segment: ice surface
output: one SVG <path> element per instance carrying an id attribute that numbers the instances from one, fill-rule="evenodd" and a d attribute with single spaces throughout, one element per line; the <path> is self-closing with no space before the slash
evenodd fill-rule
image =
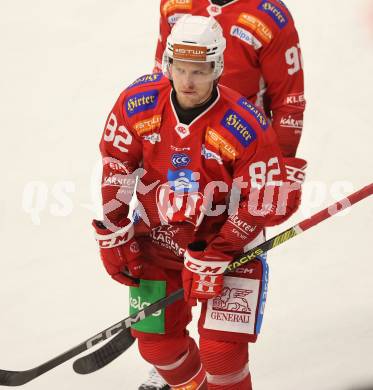
<path id="1" fill-rule="evenodd" d="M 127 290 L 107 277 L 101 266 L 90 225 L 97 201 L 97 181 L 98 143 L 106 116 L 120 91 L 133 80 L 151 70 L 158 26 L 158 0 L 110 1 L 67 0 L 63 2 L 41 0 L 17 2 L 2 0 L 0 20 L 1 54 L 0 71 L 1 154 L 0 230 L 1 236 L 0 308 L 0 367 L 4 369 L 27 369 L 59 354 L 126 316 Z M 251 369 L 256 390 L 373 390 L 373 257 L 372 253 L 373 207 L 370 198 L 354 206 L 345 217 L 336 217 L 273 251 L 270 256 L 271 273 L 270 290 L 261 338 L 251 349 Z M 309 162 L 304 208 L 281 230 L 350 192 L 372 181 L 372 47 L 373 29 L 371 0 L 305 1 L 288 0 L 300 34 L 305 64 L 307 108 L 304 133 L 299 151 Z M 149 369 L 133 348 L 102 371 L 85 377 L 75 375 L 69 362 L 26 385 L 29 390 L 103 389 L 135 390 Z M 326 193 L 321 197 L 317 197 L 316 188 Z M 271 229 L 269 236 L 280 230 Z M 31 197 L 31 188 L 38 189 Z"/>

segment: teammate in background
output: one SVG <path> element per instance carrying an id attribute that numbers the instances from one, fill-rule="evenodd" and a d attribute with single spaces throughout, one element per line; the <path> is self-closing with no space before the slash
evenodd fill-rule
<path id="1" fill-rule="evenodd" d="M 189 14 L 215 17 L 223 29 L 223 33 L 227 41 L 224 72 L 219 83 L 227 86 L 237 91 L 251 102 L 264 109 L 266 115 L 272 120 L 272 126 L 277 134 L 283 155 L 288 157 L 295 156 L 303 125 L 303 113 L 305 108 L 303 67 L 302 58 L 298 35 L 291 15 L 289 11 L 281 0 L 160 0 L 160 33 L 157 46 L 155 72 L 161 72 L 162 57 L 166 46 L 166 40 L 175 22 L 184 14 Z"/>
<path id="2" fill-rule="evenodd" d="M 227 86 L 237 91 L 244 96 L 251 102 L 262 108 L 271 120 L 273 128 L 276 132 L 283 155 L 289 157 L 295 157 L 303 126 L 303 113 L 305 108 L 303 63 L 298 35 L 291 15 L 289 11 L 281 0 L 264 1 L 257 0 L 160 0 L 160 32 L 156 52 L 154 72 L 162 72 L 162 59 L 166 46 L 166 40 L 173 26 L 179 18 L 186 14 L 212 16 L 217 20 L 223 29 L 223 33 L 227 41 L 224 71 L 219 83 Z M 153 369 L 149 378 L 138 390 L 168 390 L 167 386 Z"/>
<path id="3" fill-rule="evenodd" d="M 300 186 L 294 173 L 305 161 L 292 157 L 283 158 L 275 133 L 263 113 L 240 94 L 217 83 L 224 69 L 223 54 L 226 44 L 220 25 L 212 18 L 188 15 L 178 21 L 169 36 L 162 66 L 164 73 L 140 77 L 121 94 L 108 117 L 100 146 L 103 160 L 102 192 L 104 208 L 104 221 L 93 221 L 102 260 L 107 271 L 116 281 L 130 286 L 130 313 L 183 287 L 185 291 L 184 299 L 132 326 L 132 333 L 138 340 L 138 348 L 143 358 L 154 366 L 172 389 L 247 390 L 252 388 L 248 362 L 248 342 L 255 342 L 260 329 L 267 290 L 267 266 L 264 258 L 258 258 L 236 271 L 222 276 L 231 260 L 249 246 L 255 246 L 262 241 L 264 227 L 281 223 L 294 213 L 300 203 Z M 191 319 L 191 308 L 199 299 L 202 303 L 198 328 L 200 336 L 199 348 L 185 329 Z M 134 223 L 128 217 L 129 203 L 133 195 L 137 175 L 139 179 L 137 186 L 138 206 Z M 285 165 L 294 168 L 288 177 Z"/>

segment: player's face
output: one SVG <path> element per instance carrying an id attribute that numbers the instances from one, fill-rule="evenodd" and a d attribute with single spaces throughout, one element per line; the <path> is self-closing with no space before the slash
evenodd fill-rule
<path id="1" fill-rule="evenodd" d="M 213 71 L 211 63 L 198 63 L 174 60 L 170 69 L 176 95 L 178 102 L 182 108 L 187 109 L 196 107 L 204 103 L 211 95 L 213 87 Z"/>

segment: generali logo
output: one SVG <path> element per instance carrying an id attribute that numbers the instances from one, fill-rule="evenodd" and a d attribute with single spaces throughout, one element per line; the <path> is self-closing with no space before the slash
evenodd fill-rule
<path id="1" fill-rule="evenodd" d="M 205 62 L 206 60 L 206 56 L 207 48 L 203 46 L 181 45 L 183 44 L 174 44 L 173 49 L 173 53 L 174 59 Z"/>

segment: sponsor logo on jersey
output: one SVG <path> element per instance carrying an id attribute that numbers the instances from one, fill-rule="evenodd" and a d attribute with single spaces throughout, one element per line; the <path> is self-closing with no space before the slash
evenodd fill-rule
<path id="1" fill-rule="evenodd" d="M 269 43 L 272 39 L 273 38 L 273 34 L 270 28 L 262 21 L 256 17 L 250 14 L 245 13 L 241 13 L 238 19 L 238 23 L 242 24 L 248 27 L 251 31 L 259 36 L 265 43 Z"/>
<path id="2" fill-rule="evenodd" d="M 132 88 L 136 86 L 160 81 L 163 77 L 163 74 L 161 73 L 153 73 L 155 74 L 144 75 L 137 79 L 127 87 L 127 90 Z"/>
<path id="3" fill-rule="evenodd" d="M 143 310 L 156 301 L 165 297 L 166 295 L 166 281 L 159 281 L 141 280 L 139 287 L 130 287 L 129 307 L 130 314 L 134 314 L 141 310 Z M 143 321 L 137 323 L 132 326 L 135 329 L 147 333 L 164 333 L 165 329 L 165 310 L 162 309 L 157 311 Z"/>
<path id="4" fill-rule="evenodd" d="M 157 106 L 158 101 L 158 97 L 159 93 L 158 90 L 149 90 L 151 91 L 146 91 L 133 95 L 129 96 L 125 101 L 125 109 L 129 118 L 141 112 L 149 110 Z"/>
<path id="5" fill-rule="evenodd" d="M 177 147 L 173 145 L 172 144 L 170 148 L 175 151 L 180 152 L 186 151 L 190 151 L 192 149 L 189 147 Z"/>
<path id="6" fill-rule="evenodd" d="M 138 122 L 134 124 L 133 128 L 137 133 L 140 136 L 147 132 L 158 130 L 160 128 L 161 120 L 161 115 L 154 115 L 154 116 Z"/>
<path id="7" fill-rule="evenodd" d="M 198 61 L 205 62 L 206 60 L 207 52 L 207 48 L 204 46 L 197 46 L 181 44 L 174 44 L 173 47 L 173 58 L 175 59 L 187 61 Z"/>
<path id="8" fill-rule="evenodd" d="M 255 334 L 255 322 L 260 283 L 261 280 L 227 276 L 224 279 L 224 287 L 220 295 L 208 301 L 204 328 L 223 331 L 227 331 L 251 334 Z"/>
<path id="9" fill-rule="evenodd" d="M 161 135 L 158 133 L 153 133 L 149 135 L 144 135 L 143 138 L 144 140 L 149 142 L 154 145 L 158 142 L 161 142 Z"/>
<path id="10" fill-rule="evenodd" d="M 190 165 L 189 164 L 191 160 L 189 156 L 183 153 L 176 153 L 178 154 L 173 154 L 171 158 L 172 165 L 176 168 L 184 167 L 188 165 Z"/>
<path id="11" fill-rule="evenodd" d="M 248 147 L 257 137 L 257 136 L 253 128 L 237 113 L 230 108 L 225 114 L 221 122 L 221 125 L 233 134 L 236 139 L 240 142 L 243 147 Z"/>
<path id="12" fill-rule="evenodd" d="M 306 103 L 304 96 L 304 95 L 303 91 L 302 93 L 296 93 L 287 95 L 284 100 L 284 105 L 286 105 L 294 107 L 300 107 L 304 108 Z"/>
<path id="13" fill-rule="evenodd" d="M 205 138 L 206 143 L 210 144 L 218 150 L 222 156 L 230 160 L 235 160 L 239 155 L 239 154 L 235 147 L 212 128 L 208 127 Z"/>
<path id="14" fill-rule="evenodd" d="M 259 6 L 258 5 L 258 9 L 264 12 L 270 16 L 278 26 L 281 29 L 285 27 L 288 23 L 288 19 L 286 15 L 275 5 L 273 3 L 269 1 L 263 0 Z"/>
<path id="15" fill-rule="evenodd" d="M 179 228 L 169 225 L 164 225 L 162 226 L 158 226 L 150 231 L 150 235 L 152 242 L 165 248 L 169 250 L 177 256 L 182 258 L 186 248 L 182 248 L 178 242 L 174 238 L 175 234 L 179 232 Z"/>
<path id="16" fill-rule="evenodd" d="M 187 15 L 184 13 L 175 13 L 177 14 L 170 15 L 167 20 L 168 20 L 168 22 L 171 28 L 182 16 Z"/>
<path id="17" fill-rule="evenodd" d="M 303 120 L 301 119 L 296 119 L 294 118 L 290 115 L 286 116 L 288 117 L 282 117 L 280 120 L 280 125 L 281 127 L 290 128 L 302 129 L 303 127 Z"/>
<path id="18" fill-rule="evenodd" d="M 130 175 L 115 174 L 111 174 L 108 176 L 104 176 L 103 181 L 103 187 L 110 186 L 121 187 L 121 189 L 128 188 L 133 189 L 136 183 L 136 179 L 131 177 Z"/>
<path id="19" fill-rule="evenodd" d="M 191 10 L 192 8 L 192 0 L 169 0 L 163 5 L 162 10 L 163 14 L 166 15 L 174 11 L 179 10 Z"/>
<path id="20" fill-rule="evenodd" d="M 249 45 L 254 47 L 255 51 L 256 50 L 262 47 L 261 43 L 258 39 L 253 36 L 253 34 L 246 30 L 242 28 L 235 25 L 234 24 L 231 28 L 230 33 L 232 36 L 236 37 Z"/>
<path id="21" fill-rule="evenodd" d="M 209 160 L 211 159 L 215 160 L 221 165 L 223 164 L 223 160 L 222 160 L 221 156 L 214 152 L 206 148 L 207 147 L 203 144 L 202 143 L 201 155 L 206 158 L 205 159 Z"/>
<path id="22" fill-rule="evenodd" d="M 175 171 L 169 169 L 167 175 L 167 179 L 169 183 L 172 190 L 176 192 L 194 192 L 198 190 L 199 186 L 198 179 L 197 180 L 198 172 L 197 174 L 192 171 L 188 169 L 177 170 Z"/>
<path id="23" fill-rule="evenodd" d="M 254 225 L 251 225 L 249 224 L 245 221 L 240 219 L 237 214 L 231 214 L 228 218 L 228 222 L 232 224 L 233 226 L 246 235 L 251 233 L 255 232 L 256 228 L 258 228 Z"/>
<path id="24" fill-rule="evenodd" d="M 269 124 L 268 120 L 265 116 L 256 106 L 249 102 L 246 98 L 243 97 L 239 99 L 237 103 L 252 115 L 256 120 L 259 124 L 262 129 L 265 130 L 268 128 Z"/>

